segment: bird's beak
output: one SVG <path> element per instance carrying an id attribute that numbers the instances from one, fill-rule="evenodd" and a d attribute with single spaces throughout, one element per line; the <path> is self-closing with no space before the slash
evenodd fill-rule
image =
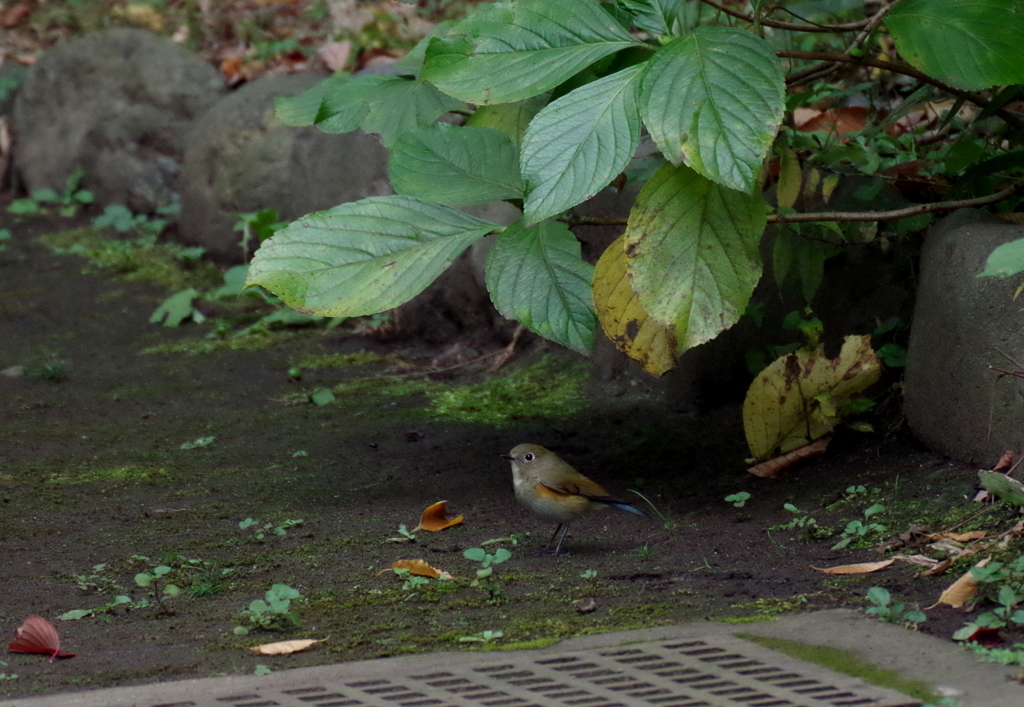
<path id="1" fill-rule="evenodd" d="M 511 461 L 514 460 L 514 456 L 507 454 L 501 454 L 500 457 Z"/>

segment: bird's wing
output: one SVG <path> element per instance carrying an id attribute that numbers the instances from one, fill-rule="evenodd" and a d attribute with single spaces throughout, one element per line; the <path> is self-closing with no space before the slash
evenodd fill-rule
<path id="1" fill-rule="evenodd" d="M 558 494 L 582 496 L 597 501 L 614 501 L 605 489 L 595 482 L 582 476 L 577 479 L 565 479 L 555 482 L 547 482 L 541 481 L 540 484 Z"/>

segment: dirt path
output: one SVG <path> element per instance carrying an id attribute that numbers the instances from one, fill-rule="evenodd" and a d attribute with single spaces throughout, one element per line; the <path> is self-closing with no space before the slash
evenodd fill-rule
<path id="1" fill-rule="evenodd" d="M 879 558 L 873 548 L 830 550 L 837 538 L 806 540 L 799 529 L 765 531 L 795 517 L 781 507 L 789 501 L 834 534 L 873 503 L 884 503 L 889 536 L 919 522 L 942 528 L 978 510 L 965 502 L 975 482 L 974 470 L 949 464 L 903 440 L 839 439 L 831 455 L 772 483 L 746 474 L 737 410 L 725 409 L 699 420 L 637 409 L 593 410 L 557 419 L 525 419 L 503 428 L 438 418 L 423 392 L 399 396 L 372 390 L 339 394 L 333 405 L 289 405 L 297 393 L 394 370 L 393 363 L 306 370 L 302 382 L 289 381 L 288 370 L 306 357 L 382 346 L 338 331 L 293 337 L 280 346 L 194 355 L 141 353 L 151 347 L 186 340 L 202 346 L 210 325 L 163 328 L 147 321 L 167 292 L 155 286 L 82 273 L 86 261 L 74 255 L 53 255 L 34 242 L 29 232 L 37 226 L 19 225 L 0 259 L 0 369 L 21 364 L 67 362 L 66 380 L 0 376 L 0 545 L 2 549 L 0 625 L 7 634 L 30 613 L 55 618 L 72 610 L 96 610 L 92 616 L 56 622 L 74 659 L 49 663 L 40 656 L 3 654 L 0 698 L 218 674 L 253 672 L 259 663 L 275 669 L 403 653 L 476 647 L 459 639 L 487 631 L 496 646 L 536 645 L 573 634 L 714 617 L 755 619 L 784 611 L 841 606 L 864 607 L 867 587 L 883 585 L 902 600 L 927 606 L 953 578 L 914 579 L 909 564 L 866 577 L 830 578 L 811 568 Z M 497 456 L 524 440 L 546 445 L 620 495 L 638 488 L 657 506 L 650 520 L 613 512 L 578 523 L 566 540 L 570 557 L 537 556 L 552 529 L 515 505 L 507 463 Z M 236 636 L 240 612 L 279 582 L 302 593 L 292 604 L 303 625 Z M 415 526 L 422 508 L 443 499 L 465 524 L 437 534 L 418 532 L 415 543 L 396 543 L 399 525 Z M 398 558 L 422 558 L 456 578 L 408 588 L 386 568 Z M 173 568 L 168 578 L 184 590 L 161 610 L 133 578 L 161 563 Z M 512 559 L 494 566 L 493 592 L 470 583 L 480 565 L 463 558 L 464 548 L 509 548 Z M 308 652 L 282 657 L 255 656 L 243 646 L 303 637 L 330 639 Z M 964 621 L 959 611 L 932 609 L 923 630 L 947 636 Z M 302 519 L 279 535 L 238 527 L 246 517 L 277 526 Z M 753 496 L 741 509 L 722 500 L 740 490 Z M 518 545 L 485 541 L 530 532 Z M 394 350 L 415 366 L 424 351 Z M 210 446 L 181 450 L 181 444 L 211 437 Z M 846 500 L 844 489 L 864 484 L 865 494 Z M 131 601 L 105 609 L 120 594 Z"/>

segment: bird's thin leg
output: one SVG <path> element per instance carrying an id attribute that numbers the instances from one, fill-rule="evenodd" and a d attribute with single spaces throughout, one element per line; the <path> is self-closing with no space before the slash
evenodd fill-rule
<path id="1" fill-rule="evenodd" d="M 564 524 L 561 526 L 562 531 L 557 544 L 554 554 L 557 557 L 559 553 L 561 545 L 568 528 L 568 524 Z"/>
<path id="2" fill-rule="evenodd" d="M 556 528 L 554 532 L 545 547 L 549 547 L 555 540 L 555 538 L 563 528 L 563 524 L 559 524 Z"/>

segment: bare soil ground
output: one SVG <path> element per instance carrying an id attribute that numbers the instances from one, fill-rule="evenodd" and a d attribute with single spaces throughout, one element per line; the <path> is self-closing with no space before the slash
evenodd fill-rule
<path id="1" fill-rule="evenodd" d="M 415 372 L 434 353 L 412 345 L 390 346 L 338 330 L 288 338 L 279 346 L 201 354 L 143 354 L 148 347 L 186 339 L 201 345 L 210 326 L 161 327 L 147 321 L 168 292 L 151 285 L 88 272 L 83 258 L 50 253 L 33 240 L 53 222 L 15 223 L 9 247 L 0 253 L 0 368 L 58 358 L 68 363 L 68 378 L 0 377 L 0 542 L 2 548 L 0 630 L 7 637 L 31 613 L 55 620 L 74 658 L 50 663 L 42 656 L 4 652 L 0 698 L 252 671 L 260 664 L 278 669 L 420 651 L 476 649 L 460 637 L 502 631 L 489 647 L 532 645 L 586 632 L 724 617 L 754 621 L 774 614 L 841 606 L 864 607 L 867 589 L 878 584 L 911 606 L 928 606 L 965 566 L 957 565 L 945 576 L 915 580 L 915 566 L 901 563 L 877 574 L 831 578 L 813 568 L 881 558 L 872 546 L 832 551 L 838 532 L 872 503 L 885 504 L 886 539 L 917 524 L 934 530 L 1006 527 L 1012 511 L 992 508 L 971 521 L 975 471 L 930 454 L 903 437 L 839 437 L 829 454 L 770 482 L 747 474 L 738 408 L 730 405 L 697 419 L 662 411 L 597 402 L 572 417 L 518 420 L 507 428 L 451 421 L 433 413 L 425 395 L 351 394 L 325 406 L 284 404 L 294 393 L 385 373 L 383 364 L 307 370 L 302 382 L 289 381 L 287 370 L 305 355 L 371 350 L 396 354 Z M 524 440 L 546 445 L 622 497 L 639 488 L 657 507 L 649 519 L 611 512 L 579 522 L 567 538 L 568 557 L 540 555 L 551 529 L 515 504 L 508 464 L 498 456 Z M 236 636 L 240 612 L 278 582 L 302 592 L 293 605 L 303 625 Z M 463 558 L 463 550 L 523 532 L 508 561 L 494 567 L 500 598 L 471 583 L 479 564 Z M 401 523 L 413 528 L 424 506 L 443 499 L 466 522 L 440 533 L 418 533 L 415 543 L 391 543 Z M 409 590 L 387 567 L 399 558 L 422 558 L 456 577 Z M 184 590 L 160 609 L 133 578 L 161 562 L 175 569 L 168 577 Z M 305 637 L 329 639 L 308 652 L 276 657 L 254 655 L 246 646 Z M 961 610 L 936 606 L 920 630 L 948 638 L 967 618 Z M 799 528 L 768 530 L 792 520 L 788 501 L 834 535 L 812 540 Z M 302 519 L 301 524 L 260 540 L 238 523 L 250 517 L 267 524 Z M 722 500 L 740 490 L 752 495 L 741 509 Z M 214 436 L 213 446 L 182 450 L 181 443 Z M 75 621 L 55 618 L 77 608 L 97 610 Z M 131 596 L 133 604 L 102 610 L 117 595 Z M 846 488 L 858 485 L 867 493 L 847 500 Z M 576 610 L 593 598 L 592 612 Z"/>

